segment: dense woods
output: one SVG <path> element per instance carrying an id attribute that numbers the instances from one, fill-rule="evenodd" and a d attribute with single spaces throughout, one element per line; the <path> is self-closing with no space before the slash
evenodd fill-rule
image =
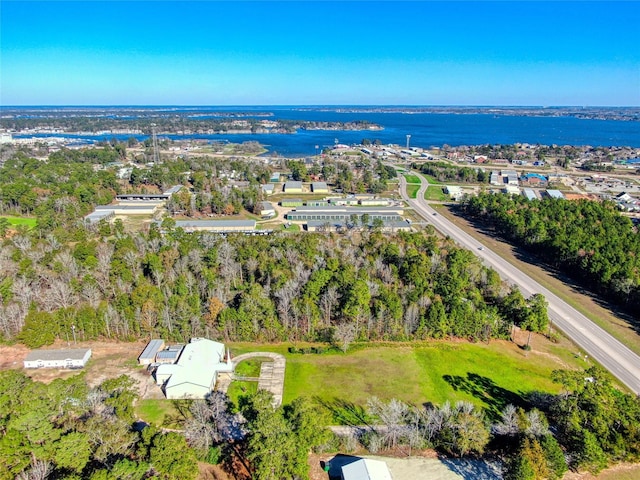
<path id="1" fill-rule="evenodd" d="M 466 198 L 462 204 L 462 211 L 470 217 L 489 225 L 506 238 L 536 254 L 548 264 L 559 269 L 592 291 L 603 294 L 625 306 L 637 319 L 640 309 L 640 235 L 629 219 L 620 214 L 612 202 L 572 201 L 560 199 L 528 200 L 521 196 L 493 195 L 485 192 L 475 197 Z"/>
<path id="2" fill-rule="evenodd" d="M 239 340 L 281 341 L 288 340 L 334 341 L 351 329 L 356 340 L 464 337 L 475 340 L 507 337 L 512 322 L 533 331 L 544 331 L 547 324 L 545 300 L 538 294 L 526 300 L 517 289 L 504 285 L 495 272 L 482 266 L 474 255 L 432 235 L 420 233 L 402 233 L 389 237 L 377 232 L 353 232 L 347 235 L 297 234 L 279 233 L 264 237 L 184 234 L 181 229 L 171 229 L 163 236 L 154 225 L 148 233 L 127 234 L 118 225 L 101 227 L 99 236 L 67 244 L 60 243 L 53 234 L 42 239 L 22 233 L 7 239 L 0 253 L 0 330 L 5 341 L 18 339 L 33 347 L 53 342 L 55 338 L 66 339 L 72 324 L 82 339 L 110 338 L 129 339 L 155 336 L 182 341 L 194 336 Z"/>

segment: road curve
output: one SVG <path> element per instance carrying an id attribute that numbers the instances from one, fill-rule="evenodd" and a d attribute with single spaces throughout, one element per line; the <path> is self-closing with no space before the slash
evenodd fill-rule
<path id="1" fill-rule="evenodd" d="M 483 260 L 485 264 L 497 271 L 501 278 L 518 286 L 525 297 L 538 293 L 543 294 L 548 302 L 549 317 L 553 324 L 577 345 L 608 370 L 635 394 L 640 394 L 640 357 L 582 314 L 527 275 L 482 244 L 431 208 L 424 199 L 424 194 L 428 186 L 426 179 L 421 175 L 411 172 L 419 177 L 422 183 L 415 199 L 409 199 L 406 192 L 406 179 L 400 174 L 400 192 L 403 198 L 415 211 L 442 233 L 452 238 L 457 244 L 470 250 Z"/>

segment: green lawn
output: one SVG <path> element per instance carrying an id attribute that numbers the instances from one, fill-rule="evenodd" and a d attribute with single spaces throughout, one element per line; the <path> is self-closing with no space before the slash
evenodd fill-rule
<path id="1" fill-rule="evenodd" d="M 407 194 L 410 198 L 414 199 L 417 198 L 417 193 L 420 188 L 420 185 L 412 184 L 408 184 L 406 187 Z"/>
<path id="2" fill-rule="evenodd" d="M 550 381 L 551 371 L 567 366 L 583 366 L 566 351 L 554 351 L 553 346 L 546 345 L 544 354 L 537 354 L 535 344 L 533 352 L 526 352 L 511 343 L 494 341 L 490 345 L 461 342 L 438 342 L 361 347 L 347 353 L 309 354 L 289 354 L 285 345 L 238 346 L 231 349 L 239 353 L 250 351 L 275 351 L 286 356 L 284 400 L 285 405 L 300 396 L 314 397 L 327 405 L 333 405 L 337 402 L 357 408 L 365 405 L 368 398 L 375 396 L 386 400 L 396 398 L 414 404 L 429 402 L 440 404 L 446 401 L 467 400 L 485 408 L 494 415 L 508 403 L 523 404 L 528 393 L 535 391 L 557 393 L 560 387 Z"/>
<path id="3" fill-rule="evenodd" d="M 8 220 L 8 222 L 12 225 L 25 225 L 31 228 L 35 227 L 37 222 L 38 221 L 34 218 L 28 218 L 8 216 L 1 216 L 0 218 L 4 218 Z"/>
<path id="4" fill-rule="evenodd" d="M 415 175 L 408 174 L 404 174 L 405 177 L 408 184 L 421 184 L 421 180 Z"/>
<path id="5" fill-rule="evenodd" d="M 262 361 L 257 358 L 251 358 L 246 360 L 241 361 L 236 367 L 234 373 L 239 376 L 248 377 L 259 377 Z"/>
<path id="6" fill-rule="evenodd" d="M 175 402 L 165 399 L 142 399 L 137 402 L 135 409 L 137 416 L 148 423 L 160 427 L 166 427 L 174 425 L 176 420 L 183 417 L 176 408 Z"/>
<path id="7" fill-rule="evenodd" d="M 237 407 L 238 406 L 240 397 L 254 394 L 257 390 L 258 382 L 256 381 L 241 381 L 233 380 L 229 386 L 227 393 L 227 395 L 232 403 Z"/>
<path id="8" fill-rule="evenodd" d="M 445 194 L 442 188 L 438 186 L 430 186 L 425 192 L 425 200 L 432 201 L 448 201 L 451 199 L 449 195 Z"/>

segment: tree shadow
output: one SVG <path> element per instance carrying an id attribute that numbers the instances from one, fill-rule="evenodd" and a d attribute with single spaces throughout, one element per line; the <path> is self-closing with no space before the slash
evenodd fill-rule
<path id="1" fill-rule="evenodd" d="M 456 391 L 461 391 L 470 394 L 485 404 L 488 417 L 492 421 L 500 420 L 502 411 L 506 405 L 511 404 L 517 407 L 527 407 L 528 403 L 523 397 L 521 393 L 516 393 L 499 386 L 491 379 L 472 372 L 468 372 L 466 377 L 461 376 L 443 375 L 443 379 Z"/>
<path id="2" fill-rule="evenodd" d="M 360 460 L 362 458 L 355 456 L 342 454 L 338 454 L 326 462 L 321 462 L 321 466 L 328 474 L 330 480 L 342 480 L 342 467 L 350 464 Z M 325 468 L 328 467 L 328 470 Z"/>
<path id="3" fill-rule="evenodd" d="M 371 419 L 364 407 L 355 404 L 341 399 L 335 398 L 328 400 L 322 399 L 316 396 L 313 399 L 330 413 L 334 422 L 339 425 L 358 426 L 369 425 Z"/>
<path id="4" fill-rule="evenodd" d="M 465 480 L 495 480 L 502 479 L 501 465 L 497 462 L 493 462 L 482 460 L 460 459 L 454 459 L 443 457 L 439 459 L 450 471 L 455 473 Z"/>

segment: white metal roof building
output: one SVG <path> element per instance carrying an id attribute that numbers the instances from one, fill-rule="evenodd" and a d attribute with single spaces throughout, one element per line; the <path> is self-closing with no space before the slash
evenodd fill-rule
<path id="1" fill-rule="evenodd" d="M 202 338 L 194 338 L 184 348 L 176 364 L 161 364 L 156 371 L 156 382 L 164 386 L 165 395 L 168 399 L 191 398 L 204 398 L 213 390 L 219 372 L 230 372 L 234 370 L 230 359 L 225 359 L 225 346 L 221 343 Z"/>
<path id="2" fill-rule="evenodd" d="M 164 341 L 161 339 L 151 339 L 141 354 L 138 358 L 139 365 L 148 365 L 155 362 L 156 356 L 159 351 L 164 347 Z"/>
<path id="3" fill-rule="evenodd" d="M 368 208 L 329 206 L 327 207 L 298 207 L 293 211 L 286 214 L 287 220 L 300 221 L 316 220 L 339 221 L 349 221 L 353 215 L 360 217 L 367 214 L 369 220 L 380 218 L 384 221 L 402 221 L 403 207 L 386 207 Z"/>
<path id="4" fill-rule="evenodd" d="M 84 367 L 91 356 L 91 349 L 61 349 L 59 350 L 33 350 L 27 356 L 24 361 L 24 368 L 80 368 Z"/>
<path id="5" fill-rule="evenodd" d="M 547 195 L 552 198 L 557 199 L 563 199 L 565 198 L 561 191 L 557 190 L 546 190 Z"/>
<path id="6" fill-rule="evenodd" d="M 244 232 L 256 230 L 256 220 L 176 220 L 175 226 L 183 229 L 187 232 L 206 231 L 222 233 L 229 232 Z"/>
<path id="7" fill-rule="evenodd" d="M 343 466 L 342 467 L 342 476 L 343 480 L 393 480 L 387 465 L 384 461 L 374 460 L 366 458 L 363 458 Z"/>
<path id="8" fill-rule="evenodd" d="M 524 188 L 522 194 L 529 200 L 533 200 L 537 199 L 537 197 L 533 189 L 528 188 Z"/>

